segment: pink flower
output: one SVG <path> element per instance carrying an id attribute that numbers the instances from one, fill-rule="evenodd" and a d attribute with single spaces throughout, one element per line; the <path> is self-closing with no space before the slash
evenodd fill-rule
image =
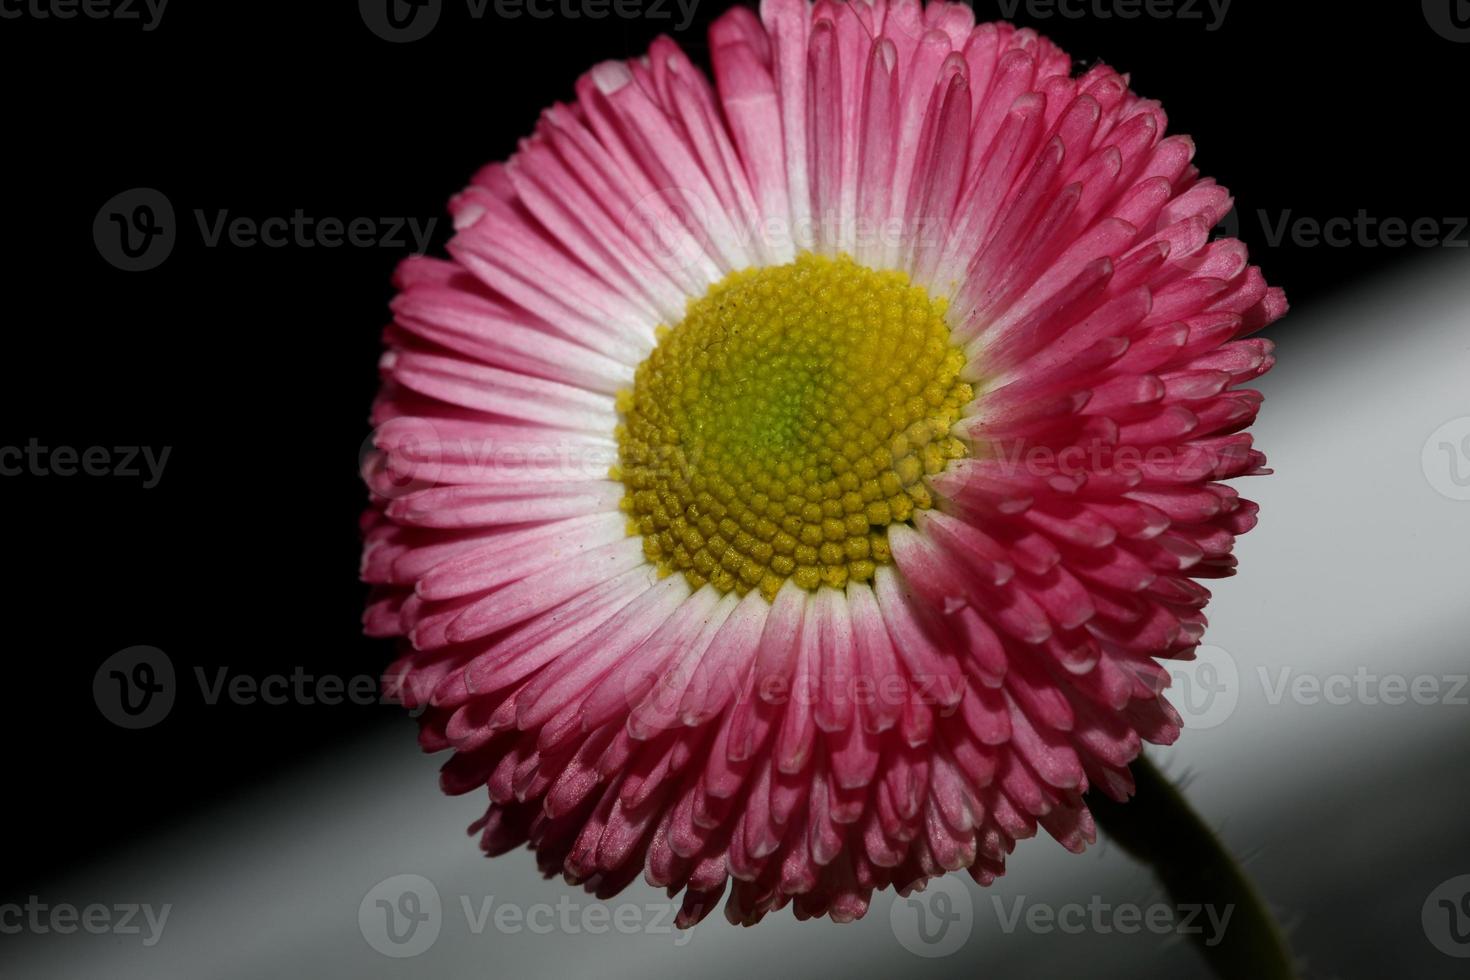
<path id="1" fill-rule="evenodd" d="M 452 751 L 441 781 L 450 794 L 488 788 L 492 805 L 473 829 L 491 856 L 529 842 L 544 869 L 609 897 L 640 876 L 685 898 L 680 923 L 699 921 L 730 887 L 727 917 L 747 924 L 790 902 L 798 916 L 861 917 L 875 888 L 909 889 L 962 867 L 984 885 L 1003 872 L 1006 853 L 1040 826 L 1074 852 L 1095 839 L 1084 790 L 1126 798 L 1141 741 L 1170 744 L 1181 732 L 1160 660 L 1190 658 L 1205 628 L 1206 579 L 1233 574 L 1233 538 L 1253 526 L 1256 508 L 1221 481 L 1263 470 L 1247 433 L 1261 396 L 1241 387 L 1272 365 L 1270 342 L 1247 338 L 1287 309 L 1235 239 L 1208 240 L 1232 201 L 1193 168 L 1191 141 L 1165 135 L 1165 114 L 1104 65 L 1074 76 L 1068 56 L 1031 31 L 974 22 L 969 7 L 946 3 L 767 0 L 759 16 L 735 7 L 710 30 L 714 85 L 666 38 L 639 61 L 601 63 L 579 81 L 575 103 L 554 105 L 511 161 L 486 167 L 451 204 L 457 230 L 446 261 L 415 257 L 401 266 L 367 472 L 374 503 L 365 520 L 369 634 L 407 638 L 385 683 L 421 716 L 424 749 Z"/>

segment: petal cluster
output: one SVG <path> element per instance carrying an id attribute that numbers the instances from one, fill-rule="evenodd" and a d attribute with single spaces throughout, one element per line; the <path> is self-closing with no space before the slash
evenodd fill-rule
<path id="1" fill-rule="evenodd" d="M 1014 843 L 1042 828 L 1071 851 L 1095 839 L 1082 794 L 1092 787 L 1124 799 L 1141 742 L 1171 743 L 1181 732 L 1162 661 L 1190 657 L 1205 630 L 1206 580 L 1234 572 L 1233 539 L 1253 526 L 1256 508 L 1223 481 L 1264 471 L 1248 432 L 1261 396 L 1244 386 L 1272 365 L 1270 342 L 1250 337 L 1287 308 L 1234 239 L 1210 239 L 1232 199 L 1193 167 L 1190 140 L 1165 134 L 1165 113 L 1105 65 L 1077 73 L 1065 53 L 1032 31 L 982 23 L 962 4 L 765 0 L 758 13 L 735 7 L 709 33 L 713 82 L 666 38 L 637 61 L 599 64 L 578 82 L 575 101 L 550 107 L 510 161 L 485 167 L 451 203 L 457 231 L 445 260 L 413 258 L 400 267 L 366 474 L 374 502 L 364 520 L 368 633 L 403 640 L 385 683 L 406 706 L 422 709 L 422 746 L 451 753 L 441 779 L 447 792 L 489 791 L 490 809 L 472 829 L 492 856 L 529 843 L 543 868 L 608 897 L 640 876 L 683 897 L 682 924 L 698 921 L 727 895 L 726 917 L 747 924 L 788 903 L 798 916 L 861 917 L 875 889 L 920 887 L 929 877 L 964 868 L 983 885 L 1001 873 Z M 868 581 L 807 591 L 788 581 L 772 600 L 657 574 L 617 507 L 617 395 L 687 305 L 737 270 L 788 263 L 807 251 L 903 272 L 947 306 L 976 396 L 952 431 L 969 452 L 924 481 L 932 505 L 887 532 L 892 558 Z"/>

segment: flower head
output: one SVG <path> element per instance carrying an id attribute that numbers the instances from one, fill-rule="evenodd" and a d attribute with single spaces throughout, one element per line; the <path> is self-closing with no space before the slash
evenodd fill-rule
<path id="1" fill-rule="evenodd" d="M 447 261 L 415 257 L 401 266 L 367 472 L 374 503 L 365 520 L 364 577 L 376 586 L 366 629 L 407 641 L 385 682 L 404 704 L 421 708 L 423 747 L 451 751 L 441 782 L 453 794 L 488 788 L 490 810 L 474 827 L 489 855 L 529 843 L 543 867 L 606 897 L 640 876 L 685 898 L 680 922 L 698 921 L 728 890 L 727 917 L 748 924 L 789 903 L 799 916 L 861 917 L 876 888 L 910 889 L 953 869 L 990 883 L 1016 841 L 1043 829 L 1074 851 L 1096 836 L 1082 795 L 1090 786 L 1124 799 L 1140 744 L 1179 736 L 1161 660 L 1190 657 L 1205 628 L 1206 579 L 1233 573 L 1232 541 L 1254 524 L 1255 507 L 1221 481 L 1263 470 L 1247 433 L 1261 397 L 1241 386 L 1270 368 L 1270 343 L 1247 338 L 1286 310 L 1236 241 L 1208 236 L 1232 205 L 1227 192 L 1192 168 L 1190 141 L 1165 135 L 1164 113 L 1104 65 L 1074 76 L 1068 56 L 1032 31 L 975 22 L 960 4 L 767 0 L 758 15 L 736 7 L 711 28 L 714 86 L 670 40 L 657 40 L 644 60 L 595 66 L 507 163 L 487 166 L 451 204 L 457 231 Z"/>

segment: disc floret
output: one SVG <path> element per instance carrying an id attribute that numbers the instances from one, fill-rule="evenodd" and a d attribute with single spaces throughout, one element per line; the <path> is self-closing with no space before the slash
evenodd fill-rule
<path id="1" fill-rule="evenodd" d="M 629 531 L 643 537 L 645 555 L 666 572 L 681 572 L 696 589 L 709 582 L 722 591 L 758 589 L 771 599 L 788 578 L 807 590 L 871 579 L 877 566 L 890 561 L 886 529 L 933 503 L 923 480 L 966 452 L 949 430 L 974 394 L 962 377 L 966 357 L 951 341 L 944 300 L 932 298 L 900 272 L 868 269 L 847 258 L 804 255 L 788 265 L 735 272 L 690 305 L 682 322 L 660 332 L 659 344 L 637 369 L 633 388 L 620 394 L 619 465 L 613 473 L 628 487 L 621 506 L 630 518 Z"/>

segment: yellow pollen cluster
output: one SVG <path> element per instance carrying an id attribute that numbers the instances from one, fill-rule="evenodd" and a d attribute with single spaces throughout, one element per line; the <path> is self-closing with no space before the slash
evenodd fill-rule
<path id="1" fill-rule="evenodd" d="M 633 389 L 619 394 L 619 464 L 612 472 L 628 488 L 621 507 L 630 516 L 629 533 L 642 535 L 645 555 L 666 573 L 682 572 L 695 589 L 708 582 L 724 592 L 757 588 L 770 600 L 789 577 L 806 590 L 871 579 L 877 565 L 891 561 L 886 527 L 932 504 L 922 476 L 937 473 L 966 450 L 948 431 L 972 396 L 971 386 L 959 379 L 966 358 L 950 341 L 943 300 L 933 300 L 901 272 L 868 270 L 849 259 L 804 255 L 791 265 L 735 272 L 687 308 L 685 319 L 669 331 L 661 328 L 657 347 L 636 370 Z"/>

